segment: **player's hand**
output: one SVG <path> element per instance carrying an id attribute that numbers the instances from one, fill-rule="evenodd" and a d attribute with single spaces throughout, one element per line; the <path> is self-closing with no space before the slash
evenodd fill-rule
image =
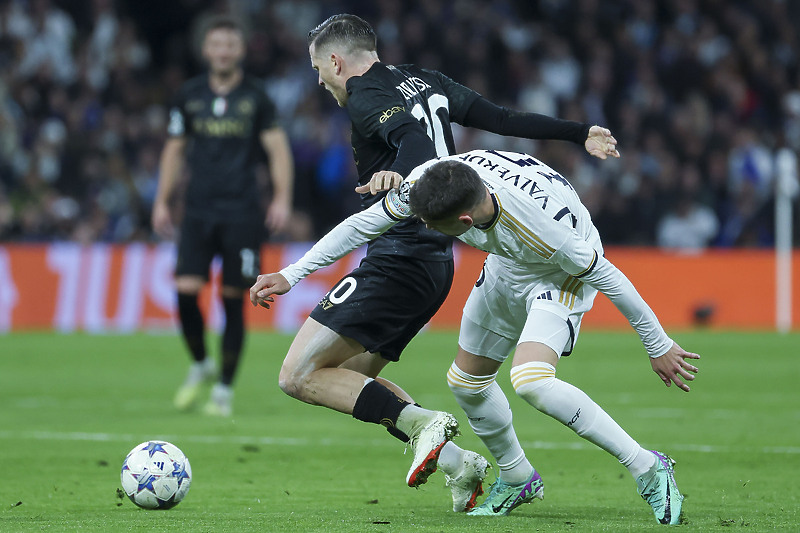
<path id="1" fill-rule="evenodd" d="M 169 209 L 165 202 L 156 201 L 153 205 L 153 209 L 151 219 L 151 224 L 153 229 L 160 237 L 168 239 L 173 237 L 175 232 L 174 227 L 172 223 Z"/>
<path id="2" fill-rule="evenodd" d="M 278 234 L 282 232 L 288 227 L 292 211 L 290 203 L 284 199 L 280 198 L 274 198 L 271 202 L 267 210 L 265 222 L 265 225 L 269 230 L 271 234 Z"/>
<path id="3" fill-rule="evenodd" d="M 271 295 L 276 294 L 280 295 L 284 294 L 290 290 L 291 286 L 284 276 L 279 273 L 271 273 L 269 274 L 263 274 L 258 276 L 256 281 L 250 289 L 250 300 L 253 306 L 259 306 L 269 309 L 270 305 L 274 300 Z"/>
<path id="4" fill-rule="evenodd" d="M 373 195 L 383 191 L 387 191 L 391 189 L 398 189 L 404 178 L 398 173 L 390 171 L 379 171 L 374 174 L 368 184 L 362 185 L 355 188 L 355 191 L 361 194 L 364 194 L 368 192 Z"/>
<path id="5" fill-rule="evenodd" d="M 652 368 L 669 388 L 673 382 L 682 390 L 689 392 L 690 388 L 684 381 L 693 381 L 699 369 L 686 360 L 689 359 L 699 359 L 700 355 L 685 351 L 674 341 L 672 347 L 662 356 L 655 358 L 650 358 Z"/>
<path id="6" fill-rule="evenodd" d="M 620 155 L 616 148 L 617 140 L 611 134 L 610 130 L 594 125 L 590 129 L 585 145 L 586 151 L 593 156 L 604 160 L 610 155 L 619 159 Z"/>

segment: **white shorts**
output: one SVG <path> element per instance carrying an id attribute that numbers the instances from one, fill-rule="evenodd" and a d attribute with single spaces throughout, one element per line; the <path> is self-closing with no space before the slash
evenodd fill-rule
<path id="1" fill-rule="evenodd" d="M 464 308 L 458 344 L 468 352 L 503 362 L 518 343 L 525 342 L 539 342 L 548 346 L 561 356 L 570 354 L 576 342 L 583 314 L 591 308 L 597 291 L 567 274 L 556 265 L 543 265 L 534 273 L 530 273 L 530 267 L 518 268 L 512 261 L 493 255 L 489 255 L 477 283 L 470 294 Z"/>

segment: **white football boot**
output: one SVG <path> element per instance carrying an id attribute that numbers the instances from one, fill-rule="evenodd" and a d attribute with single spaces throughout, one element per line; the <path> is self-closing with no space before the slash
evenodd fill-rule
<path id="1" fill-rule="evenodd" d="M 193 407 L 199 396 L 202 386 L 213 382 L 217 376 L 217 368 L 214 359 L 210 357 L 206 357 L 202 362 L 194 362 L 190 367 L 186 379 L 175 395 L 174 402 L 175 407 L 179 410 L 185 411 Z"/>
<path id="2" fill-rule="evenodd" d="M 444 412 L 436 412 L 433 418 L 415 435 L 409 435 L 410 443 L 414 456 L 412 464 L 407 476 L 407 484 L 411 487 L 416 487 L 426 482 L 428 477 L 437 469 L 438 458 L 442 448 L 448 441 L 459 434 L 457 419 L 451 414 Z"/>
<path id="3" fill-rule="evenodd" d="M 228 417 L 232 416 L 233 392 L 231 387 L 218 382 L 213 387 L 208 401 L 205 405 L 203 409 L 204 414 L 211 416 Z"/>
<path id="4" fill-rule="evenodd" d="M 477 453 L 468 450 L 464 450 L 462 464 L 461 468 L 452 475 L 445 474 L 446 484 L 450 487 L 453 501 L 453 510 L 456 512 L 462 512 L 471 510 L 475 505 L 477 497 L 483 494 L 482 482 L 485 478 L 489 467 L 489 463 L 484 457 Z"/>

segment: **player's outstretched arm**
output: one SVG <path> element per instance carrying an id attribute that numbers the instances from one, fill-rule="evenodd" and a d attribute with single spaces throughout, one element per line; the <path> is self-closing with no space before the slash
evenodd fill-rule
<path id="1" fill-rule="evenodd" d="M 310 274 L 323 267 L 331 264 L 355 249 L 381 235 L 403 218 L 391 218 L 381 201 L 363 211 L 352 215 L 339 224 L 323 237 L 297 261 L 285 267 L 278 273 L 266 276 L 280 276 L 281 280 L 274 281 L 257 279 L 254 289 L 261 283 L 274 283 L 276 289 L 265 295 L 274 294 L 282 294 L 288 291 L 287 285 L 291 287 Z M 251 288 L 251 301 L 255 306 L 260 303 L 254 296 Z M 261 289 L 257 287 L 256 294 Z M 280 293 L 277 289 L 284 290 Z"/>
<path id="2" fill-rule="evenodd" d="M 270 308 L 270 303 L 274 302 L 273 294 L 281 295 L 287 293 L 292 287 L 283 275 L 279 273 L 272 273 L 268 274 L 263 274 L 258 276 L 256 281 L 250 289 L 250 300 L 253 306 L 261 306 L 268 309 Z"/>
<path id="3" fill-rule="evenodd" d="M 594 125 L 589 129 L 589 133 L 584 145 L 588 153 L 593 156 L 604 160 L 609 156 L 619 158 L 620 155 L 616 147 L 617 142 L 611 133 L 609 129 Z"/>
<path id="4" fill-rule="evenodd" d="M 583 123 L 560 119 L 536 113 L 526 113 L 499 106 L 481 97 L 475 100 L 469 108 L 462 125 L 473 127 L 502 135 L 533 139 L 565 140 L 584 145 L 589 154 L 604 160 L 609 156 L 620 157 L 616 147 L 617 142 L 608 129 Z"/>
<path id="5" fill-rule="evenodd" d="M 659 357 L 651 358 L 651 364 L 654 371 L 669 388 L 673 382 L 682 390 L 689 392 L 690 388 L 685 381 L 694 381 L 698 368 L 691 364 L 687 359 L 700 359 L 699 355 L 695 353 L 687 352 L 680 347 L 677 343 L 673 342 L 672 347 L 663 355 Z"/>

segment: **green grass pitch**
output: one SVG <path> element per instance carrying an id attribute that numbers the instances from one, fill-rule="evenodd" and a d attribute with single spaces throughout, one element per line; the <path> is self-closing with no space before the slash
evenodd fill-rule
<path id="1" fill-rule="evenodd" d="M 478 519 L 452 513 L 449 493 L 439 472 L 417 491 L 403 484 L 410 457 L 383 429 L 322 408 L 302 404 L 284 395 L 277 387 L 277 373 L 291 336 L 263 333 L 250 335 L 237 382 L 234 419 L 224 420 L 173 411 L 171 399 L 187 368 L 188 358 L 177 335 L 95 336 L 30 333 L 0 336 L 0 531 L 360 532 L 663 531 L 635 490 L 635 483 L 617 461 L 518 399 L 509 386 L 507 362 L 498 380 L 510 398 L 520 439 L 545 482 L 545 501 L 519 507 L 509 518 Z M 683 531 L 800 531 L 800 335 L 694 331 L 673 335 L 684 348 L 701 353 L 700 373 L 690 394 L 664 387 L 651 370 L 645 353 L 633 331 L 612 333 L 584 331 L 574 355 L 561 361 L 557 375 L 585 390 L 643 445 L 668 452 L 677 460 L 676 477 L 685 497 Z M 146 511 L 117 496 L 121 462 L 131 447 L 149 438 L 167 439 L 182 448 L 192 463 L 194 480 L 186 500 L 170 511 Z M 456 349 L 456 333 L 426 332 L 413 341 L 400 363 L 387 368 L 386 377 L 404 386 L 422 405 L 454 412 L 463 425 L 459 445 L 486 453 L 450 394 L 444 378 Z"/>

